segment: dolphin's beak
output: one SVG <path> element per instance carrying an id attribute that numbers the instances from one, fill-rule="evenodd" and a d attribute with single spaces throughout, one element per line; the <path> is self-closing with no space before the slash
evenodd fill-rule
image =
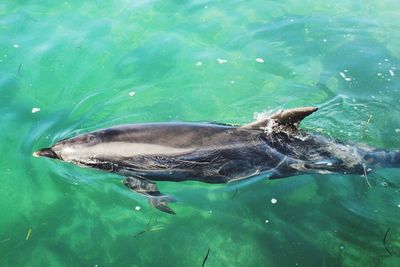
<path id="1" fill-rule="evenodd" d="M 38 157 L 46 157 L 50 158 L 59 159 L 59 156 L 50 148 L 46 148 L 39 150 L 33 153 L 33 156 Z"/>

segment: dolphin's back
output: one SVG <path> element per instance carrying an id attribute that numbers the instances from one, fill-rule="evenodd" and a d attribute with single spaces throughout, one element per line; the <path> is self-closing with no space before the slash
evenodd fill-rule
<path id="1" fill-rule="evenodd" d="M 100 136 L 101 142 L 96 147 L 96 152 L 105 151 L 102 159 L 113 163 L 117 166 L 116 171 L 125 175 L 133 174 L 154 180 L 172 180 L 177 181 L 181 180 L 196 179 L 213 183 L 238 179 L 251 176 L 273 168 L 281 162 L 283 156 L 271 150 L 262 137 L 263 131 L 251 129 L 243 129 L 228 125 L 189 123 L 149 123 L 147 124 L 124 125 L 101 130 L 91 133 Z M 100 153 L 94 153 L 98 158 Z"/>

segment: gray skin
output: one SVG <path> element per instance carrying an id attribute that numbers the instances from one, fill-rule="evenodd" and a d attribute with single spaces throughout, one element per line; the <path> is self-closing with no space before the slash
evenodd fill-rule
<path id="1" fill-rule="evenodd" d="M 288 177 L 308 173 L 332 173 L 365 174 L 371 169 L 379 167 L 400 167 L 400 152 L 349 145 L 303 131 L 297 128 L 302 119 L 318 109 L 306 107 L 282 111 L 262 120 L 240 127 L 226 125 L 203 123 L 153 123 L 125 125 L 99 130 L 61 141 L 48 148 L 34 152 L 34 156 L 54 158 L 81 166 L 94 168 L 109 172 L 116 173 L 125 177 L 123 183 L 132 190 L 148 197 L 150 204 L 161 211 L 174 214 L 168 203 L 176 201 L 173 197 L 165 195 L 158 191 L 155 181 L 179 181 L 194 180 L 209 183 L 225 183 L 244 179 L 259 175 L 263 175 L 272 179 Z"/>

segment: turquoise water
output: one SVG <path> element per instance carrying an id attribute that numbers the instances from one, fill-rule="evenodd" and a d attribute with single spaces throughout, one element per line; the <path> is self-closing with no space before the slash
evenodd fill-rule
<path id="1" fill-rule="evenodd" d="M 178 202 L 171 205 L 178 215 L 172 216 L 150 208 L 144 198 L 127 190 L 121 183 L 121 177 L 52 160 L 31 157 L 33 151 L 75 134 L 116 124 L 157 121 L 210 121 L 244 124 L 266 111 L 308 105 L 320 107 L 320 111 L 305 120 L 302 128 L 342 140 L 391 149 L 400 148 L 400 54 L 399 1 L 125 1 L 5 1 L 0 2 L 0 212 L 0 266 L 201 266 L 208 249 L 211 250 L 204 266 L 400 266 L 400 178 L 398 169 L 379 170 L 369 175 L 370 189 L 364 177 L 353 175 L 307 175 L 272 181 L 261 179 L 224 185 L 212 185 L 193 182 L 176 183 L 170 182 L 159 183 L 160 190 L 176 197 Z"/>

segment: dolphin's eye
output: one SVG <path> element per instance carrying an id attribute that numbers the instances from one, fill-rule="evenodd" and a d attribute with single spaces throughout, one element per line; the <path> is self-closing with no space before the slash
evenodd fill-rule
<path id="1" fill-rule="evenodd" d="M 89 134 L 85 136 L 85 142 L 89 144 L 93 144 L 97 143 L 98 138 L 94 135 L 93 134 Z"/>

